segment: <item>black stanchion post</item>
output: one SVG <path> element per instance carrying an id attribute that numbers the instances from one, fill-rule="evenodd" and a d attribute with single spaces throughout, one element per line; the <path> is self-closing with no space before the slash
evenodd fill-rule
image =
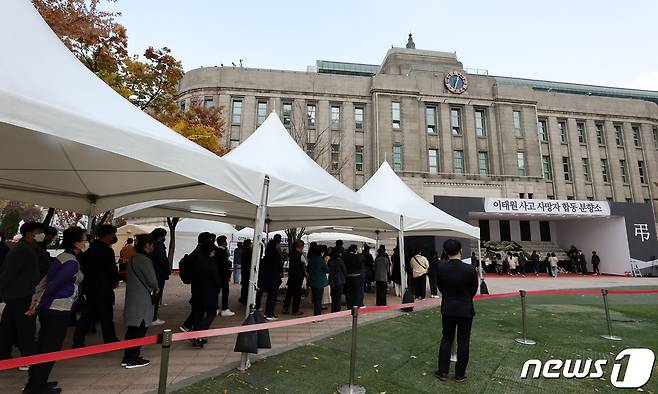
<path id="1" fill-rule="evenodd" d="M 355 373 L 355 369 L 357 345 L 357 336 L 358 314 L 359 307 L 355 306 L 352 309 L 352 340 L 351 349 L 350 360 L 349 383 L 338 386 L 337 391 L 340 394 L 365 394 L 366 390 L 363 386 L 355 385 L 354 383 Z"/>
<path id="2" fill-rule="evenodd" d="M 168 371 L 169 356 L 171 344 L 172 334 L 172 329 L 165 329 L 162 334 L 161 360 L 159 380 L 158 390 L 158 394 L 165 394 L 166 392 Z"/>
<path id="3" fill-rule="evenodd" d="M 601 289 L 601 293 L 603 298 L 607 325 L 608 333 L 607 335 L 601 335 L 602 338 L 615 341 L 621 341 L 622 339 L 621 337 L 613 335 L 610 315 L 608 301 L 607 297 L 608 293 L 608 289 Z"/>
<path id="4" fill-rule="evenodd" d="M 536 343 L 535 341 L 527 338 L 527 327 L 526 306 L 525 301 L 526 295 L 526 291 L 523 289 L 519 290 L 519 294 L 521 298 L 522 316 L 522 333 L 523 337 L 515 339 L 516 343 L 527 345 L 535 345 Z"/>

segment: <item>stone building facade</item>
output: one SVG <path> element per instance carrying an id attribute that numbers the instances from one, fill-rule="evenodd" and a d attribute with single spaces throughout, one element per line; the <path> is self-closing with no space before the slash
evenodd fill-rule
<path id="1" fill-rule="evenodd" d="M 271 111 L 276 111 L 303 148 L 324 167 L 352 189 L 359 189 L 385 158 L 410 186 L 430 202 L 435 195 L 456 196 L 566 199 L 645 203 L 652 203 L 658 191 L 653 182 L 658 172 L 658 92 L 492 76 L 482 72 L 465 69 L 454 53 L 415 49 L 411 39 L 406 48 L 391 48 L 380 65 L 371 65 L 318 61 L 315 68 L 305 72 L 233 67 L 208 67 L 187 71 L 179 87 L 179 103 L 183 109 L 195 104 L 221 106 L 227 123 L 226 144 L 235 146 L 247 138 Z"/>

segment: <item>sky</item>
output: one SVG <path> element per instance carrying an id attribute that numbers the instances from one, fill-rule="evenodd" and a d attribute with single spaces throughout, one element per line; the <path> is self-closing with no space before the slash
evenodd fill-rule
<path id="1" fill-rule="evenodd" d="M 119 0 L 110 7 L 123 13 L 117 20 L 127 28 L 131 53 L 142 53 L 147 46 L 169 47 L 187 71 L 201 66 L 228 65 L 244 58 L 244 67 L 296 70 L 303 71 L 317 59 L 375 64 L 380 64 L 390 46 L 405 47 L 408 33 L 412 32 L 417 49 L 455 52 L 466 68 L 487 69 L 490 75 L 506 76 L 654 90 L 658 90 L 658 1 L 644 0 L 609 1 L 575 0 L 525 1 L 501 0 L 463 1 L 362 0 L 305 1 Z"/>

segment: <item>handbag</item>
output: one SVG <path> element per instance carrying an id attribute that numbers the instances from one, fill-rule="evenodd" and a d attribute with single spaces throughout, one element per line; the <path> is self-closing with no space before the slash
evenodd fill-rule
<path id="1" fill-rule="evenodd" d="M 151 290 L 149 288 L 142 280 L 139 276 L 134 269 L 134 265 L 132 261 L 131 260 L 130 266 L 133 273 L 139 281 L 143 286 L 149 293 L 151 300 L 152 305 L 155 305 L 158 301 L 158 295 Z"/>

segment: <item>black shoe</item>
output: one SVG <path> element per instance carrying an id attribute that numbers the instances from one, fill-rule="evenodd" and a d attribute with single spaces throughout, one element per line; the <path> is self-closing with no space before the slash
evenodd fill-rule
<path id="1" fill-rule="evenodd" d="M 28 388 L 24 388 L 22 391 L 23 394 L 58 394 L 62 392 L 62 389 L 58 387 L 51 387 L 47 384 L 48 385 L 44 388 L 40 390 L 33 390 Z"/>
<path id="2" fill-rule="evenodd" d="M 192 342 L 192 346 L 200 349 L 204 347 L 204 342 L 200 339 L 194 339 Z"/>
<path id="3" fill-rule="evenodd" d="M 265 315 L 265 319 L 269 321 L 279 320 L 278 319 L 280 318 L 277 315 L 273 314 L 274 315 L 266 316 Z"/>
<path id="4" fill-rule="evenodd" d="M 128 360 L 125 366 L 126 369 L 131 369 L 143 367 L 150 365 L 150 361 L 139 357 L 133 360 Z"/>
<path id="5" fill-rule="evenodd" d="M 468 380 L 468 376 L 464 375 L 464 376 L 457 377 L 456 375 L 455 380 L 455 381 L 460 383 L 463 382 L 464 382 Z"/>
<path id="6" fill-rule="evenodd" d="M 440 380 L 443 381 L 447 381 L 449 375 L 441 373 L 437 371 L 433 374 Z"/>

